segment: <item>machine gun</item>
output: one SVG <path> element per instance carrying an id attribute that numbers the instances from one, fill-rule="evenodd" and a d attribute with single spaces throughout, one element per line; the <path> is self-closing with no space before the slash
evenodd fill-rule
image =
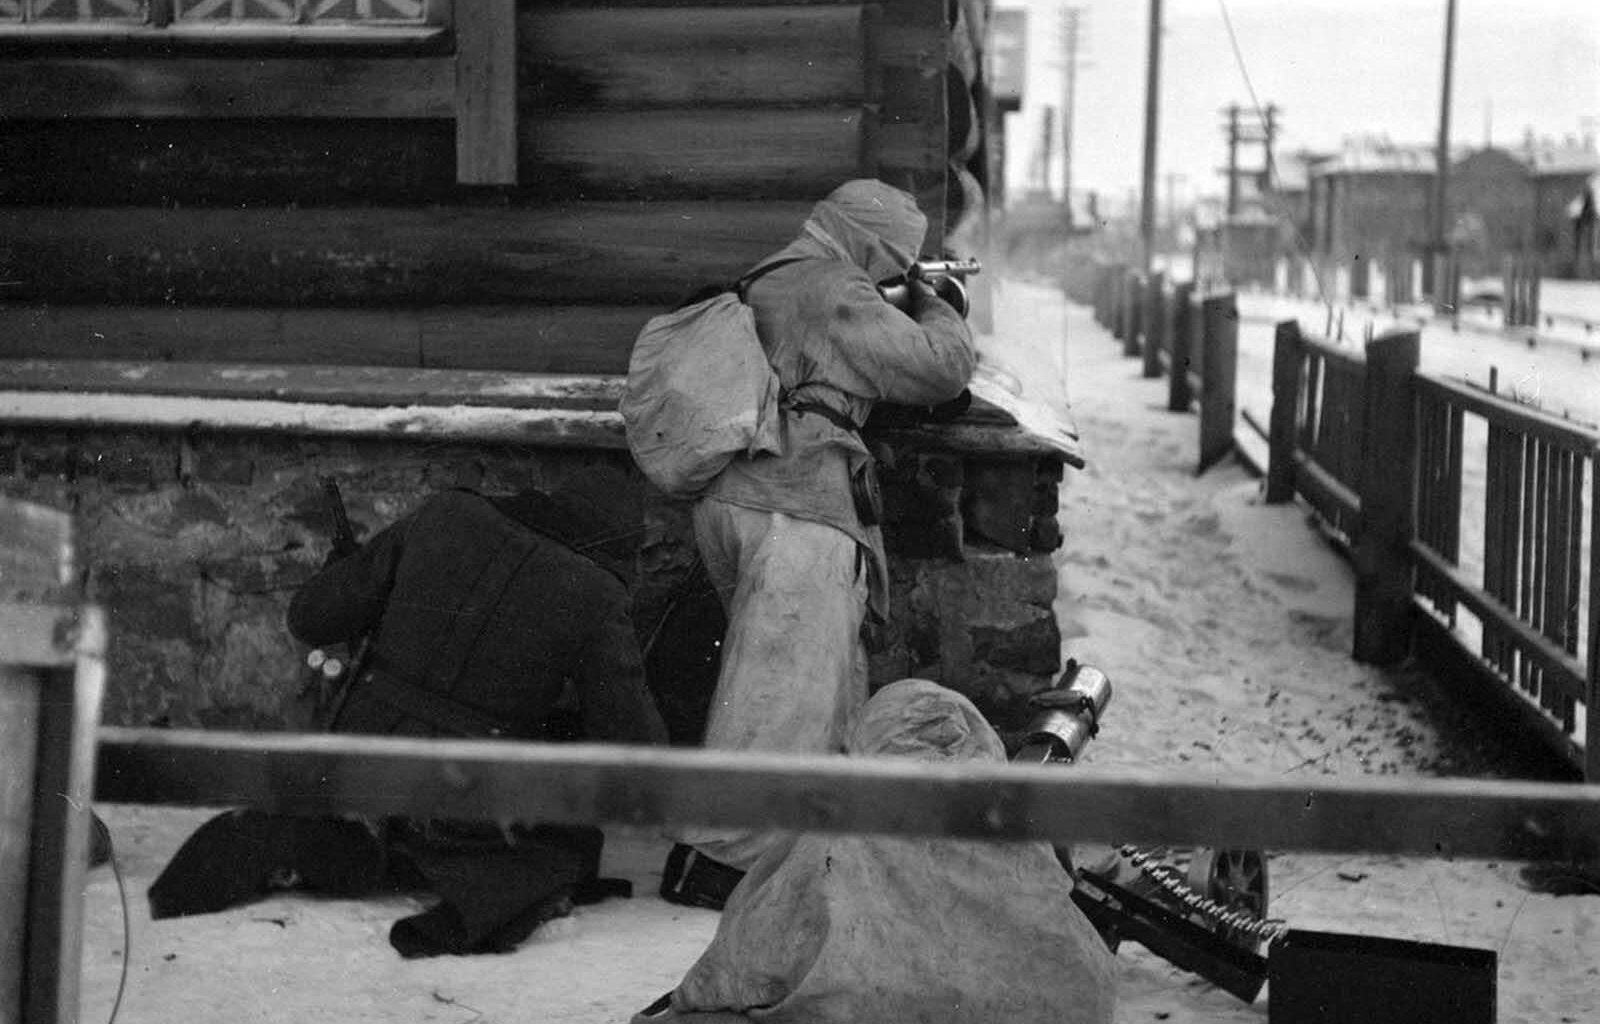
<path id="1" fill-rule="evenodd" d="M 970 310 L 964 278 L 980 273 L 982 268 L 979 260 L 975 258 L 960 259 L 920 260 L 914 263 L 903 276 L 881 284 L 879 288 L 885 299 L 908 314 L 913 310 L 913 282 L 921 282 L 932 288 L 935 294 L 955 308 L 964 319 Z"/>
<path id="2" fill-rule="evenodd" d="M 1196 850 L 1191 854 L 1187 871 L 1126 844 L 1076 868 L 1068 851 L 1058 848 L 1058 857 L 1077 883 L 1071 896 L 1114 952 L 1123 940 L 1135 941 L 1179 968 L 1198 974 L 1246 1002 L 1253 1002 L 1267 978 L 1266 946 L 1285 931 L 1281 923 L 1268 920 L 1266 858 L 1257 850 Z M 1026 727 L 1013 762 L 1033 764 L 1073 764 L 1096 733 L 1111 696 L 1111 683 L 1101 671 L 1069 660 L 1065 672 Z"/>

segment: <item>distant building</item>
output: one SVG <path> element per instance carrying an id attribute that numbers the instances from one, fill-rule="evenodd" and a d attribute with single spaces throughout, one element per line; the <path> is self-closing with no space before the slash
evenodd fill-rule
<path id="1" fill-rule="evenodd" d="M 1361 139 L 1349 142 L 1337 156 L 1319 163 L 1310 171 L 1308 201 L 1310 206 L 1311 248 L 1316 256 L 1342 262 L 1358 258 L 1386 260 L 1405 254 L 1421 254 L 1429 238 L 1435 155 L 1431 147 L 1394 145 L 1385 139 Z"/>
<path id="2" fill-rule="evenodd" d="M 1538 147 L 1526 143 L 1518 151 L 1492 147 L 1455 149 L 1450 178 L 1445 239 L 1463 259 L 1463 272 L 1476 277 L 1497 274 L 1505 255 L 1530 251 L 1546 258 L 1546 272 L 1555 276 L 1594 276 L 1596 260 L 1592 181 L 1600 171 L 1600 158 L 1591 147 Z M 1430 247 L 1436 166 L 1433 146 L 1398 145 L 1381 138 L 1352 139 L 1336 157 L 1307 164 L 1308 243 L 1314 256 L 1344 262 L 1366 257 L 1382 261 L 1406 255 L 1421 257 Z M 1286 216 L 1297 221 L 1292 189 L 1285 189 Z"/>
<path id="3" fill-rule="evenodd" d="M 1528 252 L 1534 245 L 1534 186 L 1528 165 L 1511 152 L 1489 146 L 1469 153 L 1454 162 L 1449 181 L 1449 215 L 1446 220 L 1446 239 L 1459 255 L 1463 273 L 1472 276 L 1491 276 L 1500 273 L 1503 258 L 1508 254 Z"/>

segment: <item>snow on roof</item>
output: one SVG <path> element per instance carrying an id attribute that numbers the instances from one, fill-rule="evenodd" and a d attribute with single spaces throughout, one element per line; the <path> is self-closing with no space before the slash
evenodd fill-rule
<path id="1" fill-rule="evenodd" d="M 1557 147 L 1543 146 L 1526 151 L 1521 155 L 1535 175 L 1580 175 L 1600 172 L 1600 154 L 1593 150 L 1574 146 L 1563 146 Z"/>
<path id="2" fill-rule="evenodd" d="M 1321 165 L 1315 173 L 1320 174 L 1387 173 L 1433 173 L 1436 163 L 1434 146 L 1421 144 L 1397 144 L 1384 137 L 1358 137 L 1345 140 L 1344 148 L 1335 156 Z"/>

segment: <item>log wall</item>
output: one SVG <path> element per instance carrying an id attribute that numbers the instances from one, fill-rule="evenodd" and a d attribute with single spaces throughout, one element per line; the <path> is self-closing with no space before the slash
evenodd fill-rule
<path id="1" fill-rule="evenodd" d="M 59 30 L 29 39 L 25 26 L 6 26 L 0 49 L 0 357 L 107 358 L 475 367 L 542 372 L 621 372 L 632 337 L 645 318 L 708 281 L 727 279 L 794 235 L 812 202 L 849 177 L 876 176 L 915 193 L 930 219 L 930 253 L 981 213 L 984 158 L 974 116 L 983 4 L 934 1 L 589 3 L 486 0 L 438 8 L 443 24 L 424 32 L 249 36 L 136 28 L 97 40 Z M 371 310 L 392 311 L 377 330 Z"/>

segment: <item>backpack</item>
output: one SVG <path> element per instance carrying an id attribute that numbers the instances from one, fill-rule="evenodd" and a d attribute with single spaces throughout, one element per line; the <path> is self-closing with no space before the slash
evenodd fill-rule
<path id="1" fill-rule="evenodd" d="M 738 455 L 781 454 L 780 412 L 781 386 L 758 338 L 753 312 L 743 299 L 750 281 L 794 259 L 786 259 L 763 266 L 729 287 L 647 321 L 634 342 L 620 408 L 629 448 L 637 465 L 652 484 L 668 495 L 687 497 L 701 492 Z"/>

